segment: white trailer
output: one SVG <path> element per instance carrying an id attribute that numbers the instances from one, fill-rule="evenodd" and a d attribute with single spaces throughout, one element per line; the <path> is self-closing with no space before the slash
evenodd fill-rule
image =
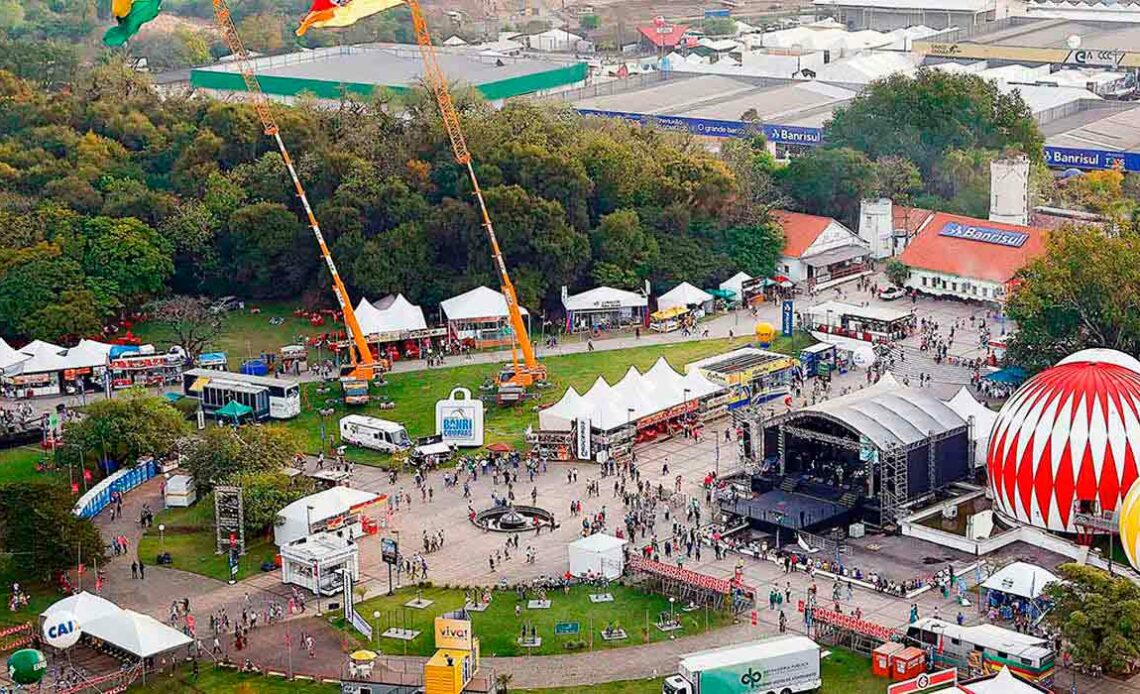
<path id="1" fill-rule="evenodd" d="M 342 442 L 385 452 L 394 452 L 405 450 L 411 446 L 412 442 L 405 427 L 398 423 L 382 419 L 353 414 L 340 418 L 339 429 Z"/>
<path id="2" fill-rule="evenodd" d="M 666 678 L 663 684 L 663 694 L 790 694 L 815 690 L 822 686 L 820 671 L 820 646 L 807 637 L 789 635 L 685 655 L 680 662 L 678 674 Z"/>

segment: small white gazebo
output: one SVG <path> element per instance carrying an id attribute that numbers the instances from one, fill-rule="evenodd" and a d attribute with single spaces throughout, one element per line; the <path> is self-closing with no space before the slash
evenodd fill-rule
<path id="1" fill-rule="evenodd" d="M 602 533 L 597 533 L 580 539 L 568 545 L 569 572 L 575 576 L 593 575 L 613 579 L 621 576 L 624 568 L 624 554 L 623 550 L 626 540 Z"/>

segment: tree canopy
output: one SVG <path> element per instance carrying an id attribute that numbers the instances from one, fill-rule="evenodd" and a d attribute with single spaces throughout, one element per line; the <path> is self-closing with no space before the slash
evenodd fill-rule
<path id="1" fill-rule="evenodd" d="M 1059 629 L 1076 664 L 1101 666 L 1108 673 L 1131 674 L 1140 655 L 1140 588 L 1127 578 L 1111 575 L 1094 567 L 1069 563 L 1058 568 L 1063 582 L 1050 583 L 1046 592 L 1055 605 L 1045 617 L 1048 624 Z"/>
<path id="2" fill-rule="evenodd" d="M 77 518 L 72 512 L 74 501 L 66 486 L 43 481 L 33 481 L 0 485 L 0 546 L 4 553 L 0 557 L 0 567 L 6 575 L 22 581 L 49 580 L 58 572 L 74 568 L 80 559 L 86 564 L 104 562 L 105 545 L 97 529 L 90 520 Z"/>
<path id="3" fill-rule="evenodd" d="M 1090 347 L 1108 347 L 1133 355 L 1140 351 L 1140 244 L 1132 234 L 1109 236 L 1090 230 L 1067 226 L 1049 233 L 1047 253 L 1033 261 L 1018 274 L 1019 286 L 1007 302 L 1007 314 L 1017 322 L 1018 328 L 1011 341 L 1008 356 L 1011 362 L 1035 370 L 1046 368 L 1074 351 Z"/>
<path id="4" fill-rule="evenodd" d="M 829 146 L 857 149 L 873 159 L 891 155 L 904 157 L 915 163 L 924 174 L 929 174 L 942 156 L 950 150 L 979 149 L 1015 149 L 1038 161 L 1042 156 L 1043 138 L 1025 101 L 1015 92 L 1004 92 L 993 82 L 974 75 L 960 75 L 938 70 L 920 68 L 914 77 L 898 73 L 874 82 L 848 106 L 838 110 L 826 127 L 825 137 Z"/>
<path id="5" fill-rule="evenodd" d="M 163 398 L 149 395 L 142 391 L 130 390 L 118 395 L 114 399 L 96 400 L 87 406 L 81 419 L 70 421 L 65 425 L 67 440 L 78 445 L 86 451 L 92 451 L 116 461 L 132 463 L 142 455 L 162 455 L 172 450 L 176 441 L 188 432 L 189 428 L 182 414 Z"/>
<path id="6" fill-rule="evenodd" d="M 155 96 L 146 77 L 114 59 L 80 72 L 71 90 L 53 90 L 0 71 L 0 336 L 10 339 L 97 337 L 100 327 L 123 313 L 162 299 L 168 293 L 303 301 L 308 304 L 332 305 L 327 271 L 281 162 L 250 104 Z M 455 94 L 495 227 L 524 305 L 556 308 L 562 286 L 579 291 L 600 281 L 626 287 L 687 281 L 707 287 L 735 272 L 739 263 L 765 268 L 781 243 L 764 225 L 769 193 L 779 194 L 763 144 L 736 163 L 720 158 L 691 137 L 617 122 L 578 118 L 563 106 L 517 101 L 495 110 L 468 89 Z M 273 108 L 352 295 L 398 292 L 429 306 L 480 284 L 497 285 L 486 237 L 465 173 L 455 162 L 432 100 L 422 91 L 399 96 L 405 119 L 373 107 L 391 96 L 321 108 L 307 101 Z M 756 206 L 762 211 L 749 217 L 741 210 Z M 243 18 L 271 10 L 253 7 Z"/>

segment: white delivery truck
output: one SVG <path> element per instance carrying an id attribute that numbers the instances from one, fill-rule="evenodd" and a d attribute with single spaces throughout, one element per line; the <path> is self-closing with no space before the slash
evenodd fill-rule
<path id="1" fill-rule="evenodd" d="M 789 635 L 685 655 L 680 662 L 678 674 L 666 678 L 663 684 L 663 694 L 787 694 L 810 691 L 820 688 L 822 684 L 820 672 L 820 647 L 808 637 Z"/>
<path id="2" fill-rule="evenodd" d="M 404 426 L 398 423 L 383 419 L 352 414 L 344 416 L 339 422 L 339 429 L 342 442 L 384 452 L 396 452 L 409 448 L 412 442 Z"/>

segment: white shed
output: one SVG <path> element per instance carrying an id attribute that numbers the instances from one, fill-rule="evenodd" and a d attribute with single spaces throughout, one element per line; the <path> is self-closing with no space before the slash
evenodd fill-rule
<path id="1" fill-rule="evenodd" d="M 599 575 L 612 579 L 620 577 L 624 568 L 624 555 L 623 550 L 626 540 L 602 533 L 596 533 L 571 543 L 568 547 L 569 572 L 574 576 Z"/>
<path id="2" fill-rule="evenodd" d="M 196 485 L 192 476 L 179 474 L 170 476 L 165 482 L 164 489 L 164 506 L 169 507 L 189 507 L 197 501 Z"/>
<path id="3" fill-rule="evenodd" d="M 359 575 L 359 547 L 353 540 L 330 533 L 319 533 L 292 542 L 281 547 L 282 572 L 281 576 L 283 584 L 294 584 L 321 595 L 335 595 L 343 590 L 345 571 L 355 580 Z"/>

